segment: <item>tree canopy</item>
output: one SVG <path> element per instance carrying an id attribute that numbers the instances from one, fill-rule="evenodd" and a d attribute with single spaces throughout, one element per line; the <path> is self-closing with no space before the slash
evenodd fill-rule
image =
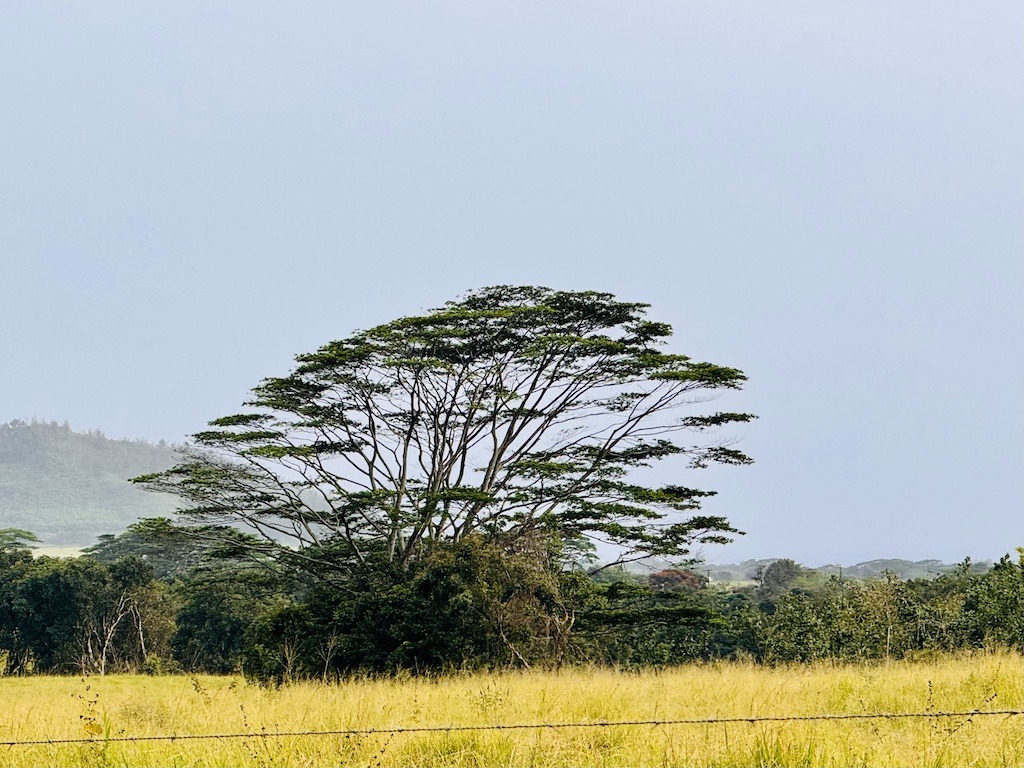
<path id="1" fill-rule="evenodd" d="M 700 514 L 701 501 L 715 493 L 679 483 L 645 485 L 636 470 L 674 458 L 679 468 L 751 462 L 726 441 L 694 436 L 755 418 L 748 413 L 708 412 L 705 405 L 718 392 L 739 389 L 746 379 L 742 371 L 663 350 L 671 326 L 646 319 L 646 304 L 619 301 L 608 293 L 559 291 L 538 287 L 497 286 L 478 290 L 425 314 L 394 320 L 296 357 L 297 365 L 287 376 L 267 378 L 254 389 L 244 411 L 213 420 L 173 469 L 136 478 L 143 487 L 184 498 L 183 518 L 228 540 L 247 531 L 244 546 L 326 575 L 375 558 L 406 567 L 435 542 L 458 542 L 473 534 L 502 540 L 513 550 L 539 540 L 580 541 L 595 538 L 618 545 L 625 559 L 650 555 L 686 556 L 696 543 L 723 542 L 736 531 L 723 517 Z"/>

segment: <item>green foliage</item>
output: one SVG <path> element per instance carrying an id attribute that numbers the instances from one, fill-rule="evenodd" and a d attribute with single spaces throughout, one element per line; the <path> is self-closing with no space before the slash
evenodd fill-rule
<path id="1" fill-rule="evenodd" d="M 220 543 L 214 544 L 202 539 L 202 531 L 187 531 L 173 525 L 169 518 L 150 518 L 138 521 L 119 534 L 101 534 L 97 543 L 83 549 L 83 554 L 96 561 L 107 564 L 113 564 L 127 557 L 136 558 L 151 568 L 155 578 L 165 580 L 185 577 L 200 568 L 222 560 L 225 554 Z"/>
<path id="2" fill-rule="evenodd" d="M 228 563 L 218 567 L 204 568 L 178 589 L 183 603 L 175 619 L 175 628 L 170 644 L 175 663 L 188 671 L 226 674 L 240 670 L 245 653 L 251 653 L 251 633 L 254 623 L 266 621 L 267 611 L 286 602 L 287 588 L 277 576 L 266 570 L 240 566 L 236 563 Z"/>
<path id="3" fill-rule="evenodd" d="M 758 595 L 762 600 L 770 600 L 786 593 L 795 585 L 797 581 L 805 572 L 804 568 L 790 559 L 784 558 L 772 562 L 761 568 L 755 574 L 755 579 L 759 582 Z"/>
<path id="4" fill-rule="evenodd" d="M 11 528 L 0 529 L 0 552 L 7 553 L 11 553 L 28 551 L 35 547 L 39 542 L 38 537 L 31 532 L 23 529 Z"/>
<path id="5" fill-rule="evenodd" d="M 830 650 L 825 622 L 813 599 L 804 594 L 787 594 L 772 606 L 772 612 L 763 614 L 757 632 L 757 644 L 760 656 L 769 663 L 786 662 L 804 662 L 817 660 L 826 657 Z"/>
<path id="6" fill-rule="evenodd" d="M 978 581 L 969 598 L 969 606 L 976 618 L 978 635 L 986 641 L 995 644 L 1024 650 L 1024 548 L 1017 548 L 1018 557 L 1015 561 L 1007 554 L 993 567 L 987 578 Z"/>
<path id="7" fill-rule="evenodd" d="M 108 567 L 85 558 L 75 559 L 12 557 L 0 558 L 0 649 L 5 655 L 7 673 L 22 673 L 30 671 L 95 673 L 103 674 L 111 669 L 140 668 L 150 655 L 168 655 L 167 641 L 174 611 L 173 601 L 164 586 L 153 582 L 151 569 L 137 559 L 125 558 Z"/>
<path id="8" fill-rule="evenodd" d="M 540 540 L 530 549 L 512 552 L 480 536 L 470 536 L 458 542 L 439 542 L 406 569 L 381 556 L 358 568 L 342 586 L 319 583 L 293 603 L 276 608 L 253 627 L 245 669 L 256 677 L 284 680 L 298 674 L 330 677 L 357 672 L 392 672 L 407 669 L 425 672 L 478 667 L 560 665 L 570 651 L 570 631 L 581 592 L 594 588 L 591 581 L 577 572 L 564 572 L 551 568 L 551 559 L 558 557 L 560 546 Z"/>
<path id="9" fill-rule="evenodd" d="M 89 557 L 76 559 L 32 558 L 30 550 L 16 545 L 0 551 L 0 656 L 8 673 L 51 672 L 101 673 L 112 670 L 174 670 L 223 673 L 242 670 L 257 680 L 283 682 L 304 677 L 331 680 L 357 673 L 438 673 L 455 669 L 558 666 L 580 662 L 634 668 L 722 658 L 747 658 L 774 665 L 828 659 L 847 661 L 899 659 L 934 651 L 1024 646 L 1024 560 L 1006 557 L 984 574 L 968 563 L 932 580 L 904 581 L 892 574 L 866 580 L 814 579 L 785 563 L 769 600 L 759 585 L 722 589 L 685 570 L 663 570 L 643 577 L 613 565 L 590 574 L 569 565 L 565 543 L 546 535 L 504 538 L 473 535 L 456 542 L 436 542 L 406 568 L 390 559 L 382 548 L 340 580 L 333 572 L 321 578 L 268 560 L 202 557 L 194 567 L 168 573 L 158 582 L 148 561 L 130 555 L 105 564 Z M 139 530 L 125 534 L 128 549 Z"/>

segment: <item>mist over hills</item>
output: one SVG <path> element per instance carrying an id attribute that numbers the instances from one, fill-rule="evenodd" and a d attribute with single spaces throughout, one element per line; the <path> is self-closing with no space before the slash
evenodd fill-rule
<path id="1" fill-rule="evenodd" d="M 16 420 L 0 426 L 0 528 L 22 528 L 34 532 L 45 545 L 79 547 L 94 544 L 99 534 L 118 533 L 141 517 L 171 516 L 176 506 L 172 498 L 144 491 L 130 484 L 127 479 L 141 474 L 167 469 L 175 463 L 176 454 L 173 447 L 163 442 L 156 444 L 138 440 L 107 439 L 100 431 L 76 432 L 67 424 L 34 420 Z"/>

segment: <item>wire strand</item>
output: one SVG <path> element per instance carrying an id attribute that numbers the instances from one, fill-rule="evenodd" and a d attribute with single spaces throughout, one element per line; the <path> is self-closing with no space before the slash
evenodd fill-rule
<path id="1" fill-rule="evenodd" d="M 979 716 L 1023 716 L 1024 710 L 1001 709 L 940 712 L 823 714 L 803 715 L 694 718 L 659 720 L 604 721 L 582 722 L 499 724 L 485 725 L 409 726 L 374 728 L 269 732 L 265 731 L 240 733 L 131 736 L 0 741 L 0 746 L 10 747 L 35 745 L 98 744 L 136 742 L 237 739 L 250 738 L 283 738 L 424 733 L 448 733 L 472 731 L 489 731 L 650 726 L 705 725 L 745 723 L 749 724 L 782 722 L 933 718 L 971 718 Z"/>

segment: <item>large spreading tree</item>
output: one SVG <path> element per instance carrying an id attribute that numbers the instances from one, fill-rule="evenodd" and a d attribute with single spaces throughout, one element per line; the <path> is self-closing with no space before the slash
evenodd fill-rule
<path id="1" fill-rule="evenodd" d="M 217 536 L 259 554 L 322 574 L 343 574 L 355 564 L 381 558 L 405 568 L 438 544 L 483 536 L 515 550 L 519 542 L 600 540 L 616 544 L 624 560 L 649 555 L 685 557 L 700 543 L 726 541 L 735 531 L 724 517 L 700 514 L 701 501 L 714 493 L 680 484 L 643 483 L 643 468 L 664 460 L 678 468 L 749 463 L 749 458 L 720 438 L 724 426 L 753 419 L 749 413 L 711 412 L 706 406 L 716 393 L 742 387 L 743 372 L 663 350 L 671 326 L 645 318 L 646 304 L 619 301 L 607 293 L 557 291 L 539 287 L 500 286 L 478 290 L 423 315 L 401 318 L 300 355 L 290 375 L 266 379 L 254 389 L 245 411 L 213 420 L 174 469 L 136 479 L 145 488 L 172 493 L 187 501 L 180 513 L 206 536 Z"/>

